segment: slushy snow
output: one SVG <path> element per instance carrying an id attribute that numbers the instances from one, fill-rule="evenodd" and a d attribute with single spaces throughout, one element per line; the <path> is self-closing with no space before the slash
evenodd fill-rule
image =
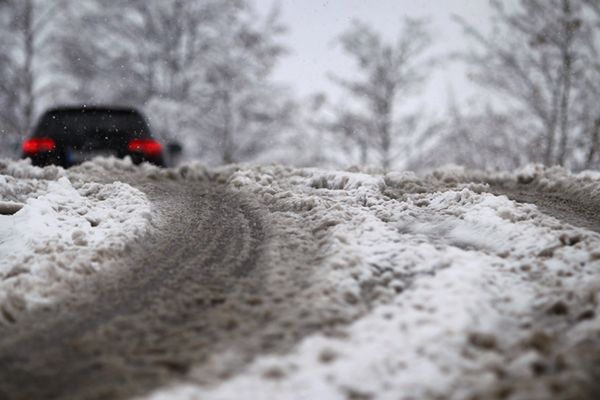
<path id="1" fill-rule="evenodd" d="M 261 399 L 440 399 L 490 398 L 541 399 L 576 396 L 591 381 L 577 348 L 600 332 L 598 313 L 600 282 L 600 234 L 573 226 L 542 213 L 533 204 L 523 204 L 485 192 L 489 182 L 526 180 L 535 187 L 558 190 L 588 200 L 599 194 L 600 180 L 590 172 L 574 176 L 565 171 L 532 166 L 514 175 L 477 173 L 451 168 L 420 178 L 408 172 L 382 175 L 273 167 L 243 168 L 231 175 L 227 184 L 242 191 L 252 193 L 272 210 L 290 210 L 323 222 L 314 235 L 326 241 L 319 277 L 332 283 L 347 301 L 347 306 L 366 309 L 359 319 L 334 334 L 314 334 L 302 340 L 290 354 L 259 356 L 244 372 L 213 387 L 202 386 L 201 370 L 191 372 L 187 380 L 142 398 L 149 399 L 209 399 L 220 400 L 244 398 Z"/>
<path id="2" fill-rule="evenodd" d="M 0 216 L 0 323 L 14 323 L 21 313 L 41 305 L 57 300 L 78 281 L 96 272 L 107 265 L 106 260 L 122 251 L 130 240 L 143 234 L 151 218 L 150 204 L 143 193 L 122 182 L 101 183 L 78 180 L 72 181 L 63 169 L 52 167 L 43 169 L 31 166 L 28 161 L 0 162 L 0 204 L 7 212 Z"/>
<path id="3" fill-rule="evenodd" d="M 540 211 L 536 205 L 511 201 L 507 196 L 490 194 L 490 183 L 519 182 L 539 191 L 557 193 L 582 203 L 597 203 L 600 198 L 600 174 L 589 172 L 574 175 L 562 169 L 532 166 L 513 174 L 498 174 L 446 168 L 421 177 L 404 171 L 385 174 L 266 166 L 234 166 L 211 171 L 195 164 L 168 171 L 142 166 L 151 179 L 207 177 L 245 195 L 251 195 L 268 210 L 271 221 L 291 216 L 307 221 L 318 244 L 319 268 L 314 273 L 311 301 L 320 301 L 314 294 L 321 292 L 323 301 L 330 301 L 332 289 L 356 318 L 352 323 L 309 335 L 286 354 L 264 354 L 253 360 L 242 372 L 207 387 L 201 376 L 205 366 L 194 368 L 181 380 L 140 398 L 149 399 L 429 399 L 505 398 L 514 399 L 575 398 L 594 382 L 592 372 L 600 344 L 600 234 L 565 222 Z M 107 167 L 131 169 L 131 165 L 96 160 L 72 176 L 60 169 L 36 169 L 22 162 L 6 162 L 0 170 L 0 202 L 24 205 L 13 215 L 0 215 L 0 307 L 13 319 L 32 304 L 51 300 L 73 280 L 105 266 L 97 257 L 99 249 L 119 249 L 133 237 L 142 235 L 151 215 L 151 206 L 142 193 L 123 183 L 99 183 L 82 180 L 87 170 L 95 176 Z M 285 244 L 295 237 L 273 223 L 273 237 Z M 235 357 L 222 353 L 222 364 Z"/>

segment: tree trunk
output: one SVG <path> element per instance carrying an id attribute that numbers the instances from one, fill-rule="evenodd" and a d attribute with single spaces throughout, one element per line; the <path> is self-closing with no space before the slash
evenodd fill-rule
<path id="1" fill-rule="evenodd" d="M 391 164 L 392 129 L 392 123 L 394 92 L 393 88 L 389 87 L 384 88 L 386 91 L 383 98 L 379 99 L 379 103 L 377 106 L 378 131 L 380 142 L 380 149 L 382 161 L 382 166 L 384 170 L 388 170 Z"/>
<path id="2" fill-rule="evenodd" d="M 585 163 L 586 168 L 590 168 L 598 151 L 598 147 L 600 139 L 600 116 L 594 122 L 594 126 L 592 131 L 592 135 L 591 142 L 586 159 L 586 165 Z"/>
<path id="3" fill-rule="evenodd" d="M 554 161 L 555 150 L 556 128 L 559 112 L 561 84 L 557 83 L 553 89 L 552 92 L 551 102 L 552 106 L 549 117 L 544 119 L 546 131 L 546 140 L 545 145 L 546 145 L 543 162 L 546 165 L 551 165 Z"/>
<path id="4" fill-rule="evenodd" d="M 563 12 L 565 20 L 565 33 L 566 35 L 562 50 L 562 71 L 561 73 L 562 87 L 560 113 L 560 134 L 559 151 L 557 160 L 557 164 L 563 166 L 565 163 L 568 144 L 569 126 L 569 116 L 570 94 L 572 82 L 572 56 L 570 50 L 573 38 L 574 28 L 570 26 L 571 22 L 571 9 L 570 0 L 563 0 Z"/>
<path id="5" fill-rule="evenodd" d="M 222 93 L 223 107 L 223 118 L 222 151 L 222 160 L 223 164 L 228 164 L 233 163 L 234 159 L 233 154 L 233 112 L 231 102 L 231 94 L 228 89 L 224 89 Z"/>
<path id="6" fill-rule="evenodd" d="M 555 130 L 547 127 L 546 132 L 545 151 L 543 159 L 543 163 L 546 165 L 551 165 L 553 161 L 554 152 Z M 532 152 L 529 157 L 535 157 L 535 153 Z"/>
<path id="7" fill-rule="evenodd" d="M 381 143 L 382 163 L 382 167 L 387 171 L 391 163 L 390 154 L 391 140 L 390 129 L 390 125 L 388 120 L 384 120 L 382 124 L 381 131 Z"/>
<path id="8" fill-rule="evenodd" d="M 368 160 L 368 142 L 365 137 L 363 138 L 359 137 L 360 160 L 360 165 L 366 165 Z"/>
<path id="9" fill-rule="evenodd" d="M 34 73 L 33 69 L 34 47 L 33 20 L 33 0 L 26 0 L 24 7 L 23 22 L 24 57 L 23 74 L 23 121 L 22 129 L 28 132 L 32 128 L 35 103 L 34 92 Z"/>

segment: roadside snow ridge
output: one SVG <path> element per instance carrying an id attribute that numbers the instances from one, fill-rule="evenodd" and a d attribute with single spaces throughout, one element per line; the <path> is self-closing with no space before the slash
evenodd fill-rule
<path id="1" fill-rule="evenodd" d="M 53 167 L 41 168 L 32 167 L 27 161 L 7 162 L 0 164 L 0 204 L 19 204 L 18 210 L 10 215 L 0 215 L 0 324 L 14 323 L 22 312 L 53 301 L 72 288 L 77 281 L 96 272 L 107 265 L 106 260 L 124 250 L 132 239 L 143 234 L 151 218 L 150 204 L 143 193 L 124 183 L 116 182 L 104 184 L 77 180 L 72 182 L 64 170 Z"/>
<path id="2" fill-rule="evenodd" d="M 148 399 L 238 399 L 240 395 L 255 399 L 364 399 L 565 398 L 582 393 L 591 382 L 580 350 L 582 343 L 600 332 L 600 298 L 600 234 L 564 223 L 539 211 L 533 204 L 523 204 L 487 192 L 489 182 L 527 180 L 534 185 L 560 188 L 594 196 L 600 186 L 600 180 L 590 174 L 574 176 L 562 170 L 533 167 L 516 174 L 486 174 L 451 168 L 423 177 L 401 171 L 383 175 L 274 167 L 239 168 L 229 172 L 228 185 L 258 197 L 275 218 L 300 215 L 320 242 L 319 267 L 315 272 L 315 287 L 321 287 L 323 301 L 332 301 L 331 293 L 340 293 L 346 303 L 344 307 L 361 316 L 353 323 L 328 334 L 318 333 L 306 337 L 290 354 L 259 356 L 244 372 L 213 387 L 202 386 L 202 369 L 190 372 L 187 380 L 144 397 Z M 292 240 L 292 235 L 281 233 L 282 241 Z M 585 192 L 577 182 L 582 179 L 586 182 Z"/>

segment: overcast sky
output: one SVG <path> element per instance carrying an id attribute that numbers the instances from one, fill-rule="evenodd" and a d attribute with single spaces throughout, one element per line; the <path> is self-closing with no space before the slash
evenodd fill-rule
<path id="1" fill-rule="evenodd" d="M 434 52 L 439 54 L 465 48 L 464 39 L 461 28 L 452 20 L 452 15 L 458 15 L 474 25 L 485 30 L 489 21 L 490 9 L 488 0 L 255 0 L 259 11 L 266 12 L 275 2 L 280 4 L 283 22 L 288 26 L 289 30 L 284 39 L 291 53 L 281 60 L 274 74 L 276 80 L 287 83 L 300 95 L 307 95 L 318 91 L 326 93 L 332 100 L 338 100 L 341 96 L 341 92 L 327 76 L 328 72 L 343 76 L 352 76 L 354 69 L 352 59 L 345 55 L 335 40 L 350 24 L 353 19 L 358 19 L 368 23 L 385 37 L 392 40 L 398 32 L 402 16 L 429 17 L 435 43 Z M 445 66 L 433 75 L 420 102 L 432 112 L 446 107 L 447 92 L 451 89 L 460 102 L 465 102 L 474 92 L 474 86 L 466 79 L 464 68 L 457 65 Z"/>

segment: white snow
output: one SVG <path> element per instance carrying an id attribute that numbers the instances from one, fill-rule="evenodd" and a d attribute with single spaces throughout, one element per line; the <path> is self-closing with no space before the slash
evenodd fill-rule
<path id="1" fill-rule="evenodd" d="M 19 204 L 13 215 L 0 215 L 0 323 L 10 323 L 18 319 L 20 313 L 46 303 L 54 301 L 67 291 L 71 290 L 75 282 L 105 266 L 105 259 L 124 249 L 127 243 L 144 232 L 151 217 L 150 204 L 144 194 L 128 185 L 118 182 L 104 184 L 77 180 L 72 182 L 64 170 L 52 167 L 42 169 L 33 167 L 27 161 L 3 162 L 0 169 L 0 203 L 5 204 Z"/>
<path id="2" fill-rule="evenodd" d="M 147 395 L 144 399 L 427 399 L 504 398 L 521 399 L 566 397 L 581 385 L 587 365 L 581 361 L 588 342 L 600 336 L 600 234 L 570 225 L 541 212 L 537 207 L 486 192 L 488 182 L 522 182 L 549 193 L 561 193 L 584 203 L 597 203 L 600 198 L 600 175 L 591 171 L 574 175 L 562 169 L 530 166 L 513 174 L 476 172 L 450 166 L 423 177 L 405 171 L 383 174 L 265 166 L 233 166 L 211 171 L 195 164 L 169 170 L 141 167 L 151 179 L 208 177 L 244 194 L 252 194 L 269 212 L 273 223 L 271 237 L 282 246 L 307 235 L 295 235 L 284 229 L 286 218 L 305 221 L 318 245 L 319 267 L 313 272 L 312 287 L 302 288 L 311 302 L 339 300 L 355 321 L 328 332 L 317 332 L 305 337 L 287 354 L 264 354 L 247 365 L 242 372 L 209 387 L 202 380 L 203 365 L 196 367 L 181 381 Z M 53 301 L 72 282 L 103 267 L 98 251 L 118 252 L 131 238 L 143 233 L 150 218 L 150 204 L 142 193 L 125 184 L 85 182 L 85 174 L 110 169 L 132 170 L 131 163 L 97 160 L 71 174 L 57 168 L 36 169 L 23 162 L 0 163 L 0 204 L 24 205 L 13 215 L 0 215 L 0 307 L 4 321 L 18 318 L 19 313 L 39 303 Z M 237 363 L 237 355 L 225 352 L 215 357 L 214 363 Z"/>
<path id="3" fill-rule="evenodd" d="M 347 299 L 347 307 L 366 308 L 364 315 L 335 335 L 314 334 L 305 338 L 290 354 L 260 356 L 240 374 L 213 387 L 202 385 L 201 370 L 190 372 L 188 379 L 143 397 L 149 399 L 237 399 L 241 397 L 257 399 L 439 399 L 489 398 L 493 392 L 520 398 L 552 398 L 568 389 L 578 371 L 574 364 L 548 382 L 540 378 L 540 369 L 550 367 L 559 354 L 569 364 L 568 346 L 572 347 L 600 329 L 600 319 L 593 316 L 581 323 L 571 321 L 586 310 L 598 316 L 598 303 L 591 294 L 600 287 L 600 234 L 571 226 L 538 211 L 534 205 L 522 204 L 485 192 L 485 181 L 523 179 L 547 187 L 554 185 L 565 191 L 594 196 L 600 186 L 599 177 L 586 174 L 574 176 L 561 169 L 544 170 L 534 166 L 515 175 L 483 174 L 450 168 L 421 179 L 410 173 L 391 173 L 386 176 L 276 167 L 244 168 L 230 175 L 229 185 L 253 193 L 272 209 L 295 209 L 298 214 L 323 221 L 314 235 L 326 242 L 319 277 L 328 281 Z M 393 187 L 405 195 L 397 200 L 383 194 Z M 579 340 L 559 346 L 558 341 L 579 333 Z M 544 340 L 555 343 L 554 351 L 543 347 Z M 580 179 L 587 181 L 587 189 L 581 190 Z M 569 315 L 561 316 L 563 303 Z"/>

